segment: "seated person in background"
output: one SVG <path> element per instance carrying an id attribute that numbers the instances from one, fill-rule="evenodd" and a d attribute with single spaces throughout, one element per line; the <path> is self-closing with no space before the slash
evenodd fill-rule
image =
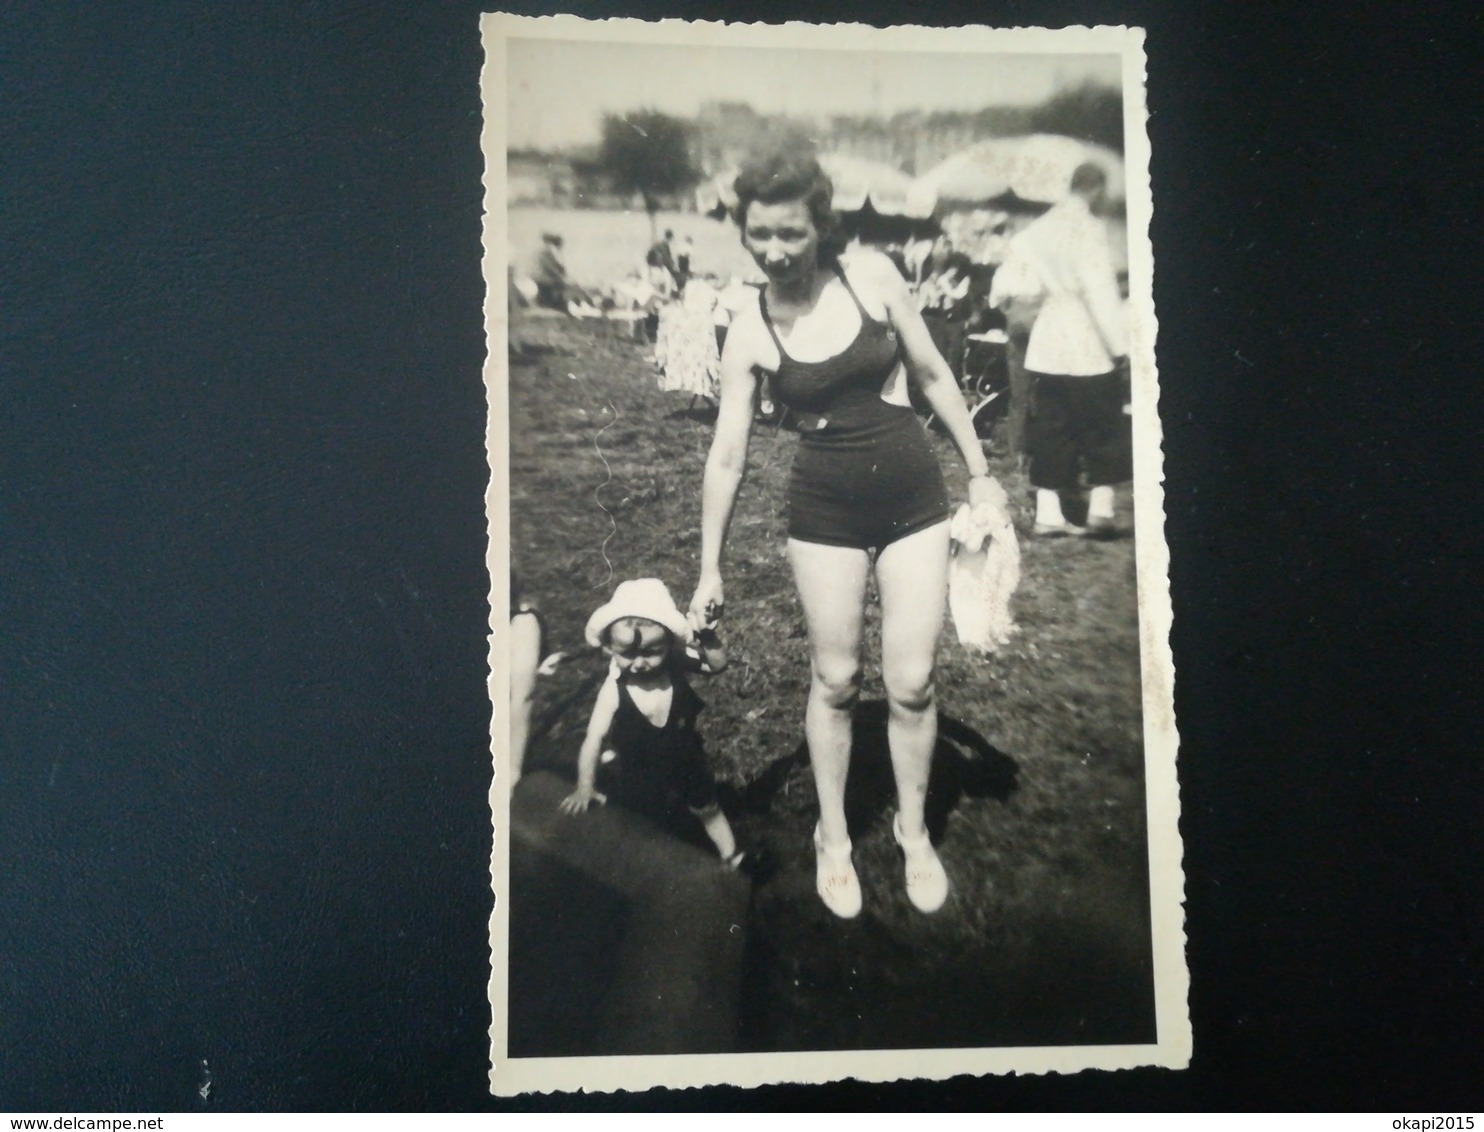
<path id="1" fill-rule="evenodd" d="M 686 810 L 701 822 L 724 864 L 735 869 L 744 861 L 719 800 L 695 720 L 704 705 L 685 679 L 684 670 L 717 673 L 726 667 L 726 654 L 712 630 L 693 632 L 661 580 L 648 578 L 621 582 L 610 601 L 594 613 L 585 627 L 588 644 L 605 649 L 611 660 L 609 673 L 598 694 L 579 756 L 576 789 L 559 804 L 563 813 L 583 814 L 593 802 L 606 803 L 610 794 L 619 804 L 664 823 Z"/>
<path id="2" fill-rule="evenodd" d="M 655 296 L 655 290 L 639 269 L 633 269 L 614 288 L 615 297 L 621 306 L 628 309 L 647 309 Z"/>
<path id="3" fill-rule="evenodd" d="M 563 311 L 567 310 L 567 273 L 563 252 L 563 238 L 559 235 L 549 232 L 542 235 L 543 246 L 537 257 L 531 275 L 536 287 L 536 306 Z"/>

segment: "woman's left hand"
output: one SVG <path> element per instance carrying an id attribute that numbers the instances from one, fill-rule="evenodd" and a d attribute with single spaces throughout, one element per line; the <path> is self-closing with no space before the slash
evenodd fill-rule
<path id="1" fill-rule="evenodd" d="M 968 501 L 971 509 L 976 509 L 982 506 L 991 505 L 997 501 L 996 482 L 990 476 L 977 476 L 970 479 L 968 487 Z"/>

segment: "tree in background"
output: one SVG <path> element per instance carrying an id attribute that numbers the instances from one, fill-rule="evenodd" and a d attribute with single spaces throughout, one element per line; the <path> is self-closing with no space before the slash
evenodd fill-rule
<path id="1" fill-rule="evenodd" d="M 1124 145 L 1122 96 L 1120 90 L 1088 82 L 1054 95 L 1032 112 L 1032 128 L 1037 131 L 1060 134 L 1103 145 L 1121 153 Z"/>
<path id="2" fill-rule="evenodd" d="M 674 193 L 694 185 L 699 177 L 691 158 L 691 124 L 654 110 L 643 110 L 621 115 L 604 115 L 599 163 L 607 172 L 616 191 L 629 194 L 638 193 L 642 196 L 651 231 L 651 242 L 657 238 L 655 216 L 660 206 L 659 196 Z"/>

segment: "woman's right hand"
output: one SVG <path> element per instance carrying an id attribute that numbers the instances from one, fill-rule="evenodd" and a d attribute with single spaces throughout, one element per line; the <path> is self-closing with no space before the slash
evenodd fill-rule
<path id="1" fill-rule="evenodd" d="M 693 630 L 697 632 L 704 629 L 715 628 L 722 614 L 724 607 L 723 581 L 719 572 L 703 572 L 689 606 L 688 620 Z"/>

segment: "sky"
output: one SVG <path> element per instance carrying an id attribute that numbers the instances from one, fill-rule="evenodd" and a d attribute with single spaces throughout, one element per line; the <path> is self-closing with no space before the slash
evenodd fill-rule
<path id="1" fill-rule="evenodd" d="M 1117 88 L 1122 64 L 1116 55 L 1023 55 L 841 51 L 760 47 L 706 47 L 514 38 L 508 42 L 508 146 L 548 149 L 598 142 L 602 114 L 650 108 L 681 116 L 693 116 L 705 101 L 742 101 L 761 113 L 806 116 L 826 114 L 889 115 L 908 110 L 976 110 L 989 106 L 1039 103 L 1058 90 L 1092 79 Z"/>

